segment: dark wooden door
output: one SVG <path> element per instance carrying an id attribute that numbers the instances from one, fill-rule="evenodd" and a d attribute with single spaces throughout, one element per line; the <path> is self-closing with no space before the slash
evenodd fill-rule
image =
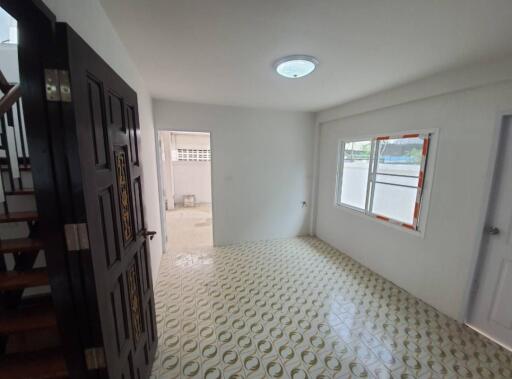
<path id="1" fill-rule="evenodd" d="M 66 147 L 76 220 L 87 224 L 90 249 L 79 253 L 83 255 L 84 298 L 96 337 L 91 339 L 91 348 L 104 347 L 107 368 L 103 374 L 113 379 L 144 379 L 149 377 L 157 343 L 157 337 L 149 251 L 146 236 L 142 187 L 141 157 L 139 152 L 140 132 L 136 94 L 67 24 L 57 24 L 58 45 L 61 50 L 61 68 L 67 70 L 70 76 L 72 102 L 61 104 L 66 136 Z"/>

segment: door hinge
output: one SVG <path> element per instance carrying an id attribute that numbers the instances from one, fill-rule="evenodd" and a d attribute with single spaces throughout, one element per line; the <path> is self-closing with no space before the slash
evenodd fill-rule
<path id="1" fill-rule="evenodd" d="M 86 366 L 88 370 L 96 370 L 106 368 L 106 362 L 104 348 L 102 347 L 96 347 L 92 348 L 88 348 L 84 350 L 84 354 L 85 358 Z"/>
<path id="2" fill-rule="evenodd" d="M 70 83 L 69 72 L 65 70 L 45 69 L 45 85 L 46 97 L 47 101 L 54 102 L 72 102 Z"/>
<path id="3" fill-rule="evenodd" d="M 68 252 L 85 250 L 89 250 L 89 241 L 87 225 L 85 222 L 80 224 L 65 224 L 64 227 L 67 249 Z"/>

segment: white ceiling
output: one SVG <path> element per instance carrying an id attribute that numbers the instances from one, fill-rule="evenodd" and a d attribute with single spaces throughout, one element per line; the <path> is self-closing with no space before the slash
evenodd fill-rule
<path id="1" fill-rule="evenodd" d="M 311 111 L 315 111 L 348 101 L 461 65 L 497 59 L 512 52 L 512 0 L 146 0 L 100 0 L 139 69 L 153 97 L 194 102 Z M 320 62 L 318 69 L 309 77 L 293 80 L 278 77 L 272 68 L 273 61 L 288 54 L 313 54 Z"/>

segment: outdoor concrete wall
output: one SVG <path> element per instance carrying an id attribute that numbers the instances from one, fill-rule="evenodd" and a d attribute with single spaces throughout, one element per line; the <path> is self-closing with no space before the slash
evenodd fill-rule
<path id="1" fill-rule="evenodd" d="M 512 63 L 509 59 L 499 64 L 483 65 L 442 74 L 317 114 L 320 125 L 316 232 L 317 236 L 396 284 L 450 316 L 462 320 L 467 292 L 475 263 L 478 242 L 482 232 L 482 216 L 490 179 L 491 161 L 501 112 L 508 111 L 512 113 Z M 357 215 L 334 206 L 338 143 L 340 139 L 378 134 L 399 133 L 403 131 L 439 128 L 438 148 L 427 222 L 423 238 L 392 227 L 363 215 Z"/>
<path id="2" fill-rule="evenodd" d="M 141 148 L 144 185 L 143 189 L 144 193 L 145 219 L 148 229 L 157 232 L 155 238 L 149 242 L 150 246 L 153 280 L 157 278 L 163 247 L 161 236 L 161 228 L 156 161 L 155 142 L 151 99 L 142 79 L 113 26 L 98 0 L 42 0 L 57 17 L 58 21 L 66 22 L 106 61 L 137 93 L 138 97 L 139 115 L 141 130 Z"/>
<path id="3" fill-rule="evenodd" d="M 260 240 L 290 237 L 309 233 L 309 207 L 302 208 L 302 201 L 310 202 L 312 179 L 314 117 L 311 113 L 275 111 L 235 107 L 184 103 L 162 100 L 153 100 L 153 106 L 156 129 L 164 130 L 211 132 L 212 162 L 214 244 L 221 245 L 242 241 Z"/>
<path id="4" fill-rule="evenodd" d="M 177 150 L 182 148 L 189 149 L 210 149 L 210 138 L 208 134 L 203 134 L 193 133 L 187 134 L 177 133 L 173 133 L 175 140 L 175 145 Z"/>
<path id="5" fill-rule="evenodd" d="M 197 203 L 212 203 L 211 188 L 211 161 L 179 161 L 175 160 L 171 162 L 173 175 L 174 189 L 174 200 L 176 204 L 182 204 L 184 195 L 195 195 Z M 168 133 L 172 135 L 174 149 L 210 149 L 210 137 L 206 134 L 182 134 Z"/>
<path id="6" fill-rule="evenodd" d="M 175 203 L 179 204 L 183 203 L 183 197 L 186 195 L 195 195 L 197 203 L 212 203 L 211 190 L 211 166 L 210 162 L 198 162 L 176 161 L 172 163 L 173 169 L 175 194 L 174 195 Z"/>

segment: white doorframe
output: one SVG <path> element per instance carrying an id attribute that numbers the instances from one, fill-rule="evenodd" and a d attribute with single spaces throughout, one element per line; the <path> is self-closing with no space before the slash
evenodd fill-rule
<path id="1" fill-rule="evenodd" d="M 159 195 L 159 206 L 161 218 L 162 240 L 164 254 L 166 252 L 167 244 L 167 226 L 162 177 L 162 165 L 159 138 L 159 132 L 170 132 L 201 133 L 209 134 L 210 142 L 211 160 L 210 164 L 211 176 L 211 182 L 210 186 L 211 190 L 212 225 L 213 246 L 216 246 L 215 223 L 215 205 L 214 198 L 215 200 L 214 177 L 214 160 L 213 137 L 213 132 L 209 130 L 187 130 L 172 128 L 164 128 L 156 129 L 155 127 L 155 138 L 157 161 L 157 175 Z"/>
<path id="2" fill-rule="evenodd" d="M 162 154 L 159 136 L 159 130 L 155 128 L 154 130 L 156 151 L 157 175 L 159 198 L 159 207 L 161 224 L 162 244 L 162 250 L 164 255 L 167 250 L 167 241 L 166 216 L 164 198 L 164 194 L 162 176 L 162 165 L 161 154 Z"/>
<path id="3" fill-rule="evenodd" d="M 482 204 L 480 215 L 477 226 L 475 242 L 470 274 L 463 301 L 463 307 L 459 319 L 463 323 L 467 323 L 473 306 L 476 293 L 478 289 L 478 281 L 482 273 L 481 269 L 483 265 L 481 263 L 485 260 L 484 237 L 484 233 L 489 217 L 491 201 L 497 175 L 497 166 L 499 155 L 500 138 L 503 128 L 506 127 L 507 119 L 512 118 L 512 110 L 498 113 L 493 135 L 493 140 L 486 178 L 486 187 Z"/>

